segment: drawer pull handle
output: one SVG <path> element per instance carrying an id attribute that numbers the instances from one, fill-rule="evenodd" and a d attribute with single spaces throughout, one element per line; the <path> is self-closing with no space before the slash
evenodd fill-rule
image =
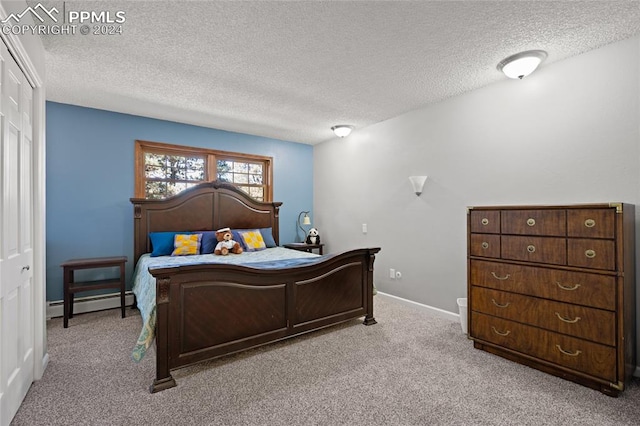
<path id="1" fill-rule="evenodd" d="M 501 332 L 497 330 L 493 325 L 492 328 L 491 326 L 493 332 L 501 336 L 506 336 L 510 334 L 510 330 L 508 330 L 505 332 Z"/>
<path id="2" fill-rule="evenodd" d="M 527 219 L 527 222 L 526 222 L 529 227 L 530 225 L 530 227 L 535 225 L 536 223 L 535 219 L 531 218 Z"/>
<path id="3" fill-rule="evenodd" d="M 510 278 L 510 274 L 507 274 L 507 275 L 503 277 L 499 276 L 494 272 L 492 271 L 491 273 L 494 278 L 500 280 L 506 280 Z"/>
<path id="4" fill-rule="evenodd" d="M 594 219 L 586 219 L 584 223 L 585 226 L 589 228 L 591 228 L 595 226 L 596 222 Z"/>
<path id="5" fill-rule="evenodd" d="M 558 312 L 555 312 L 555 315 L 562 321 L 568 323 L 576 323 L 582 318 L 580 317 L 574 317 L 576 318 L 572 320 L 561 316 Z"/>
<path id="6" fill-rule="evenodd" d="M 509 306 L 510 304 L 510 302 L 508 302 L 505 304 L 499 304 L 495 299 L 491 299 L 493 304 L 497 307 L 501 308 L 505 308 Z"/>
<path id="7" fill-rule="evenodd" d="M 590 249 L 589 249 L 585 251 L 585 256 L 588 258 L 592 259 L 596 257 L 596 252 L 594 250 Z"/>
<path id="8" fill-rule="evenodd" d="M 536 247 L 533 245 L 528 245 L 527 247 L 527 251 L 530 253 L 534 253 L 536 251 Z"/>
<path id="9" fill-rule="evenodd" d="M 566 355 L 575 357 L 576 356 L 580 355 L 582 352 L 583 351 L 578 350 L 574 352 L 565 351 L 561 346 L 557 344 L 556 347 L 560 352 Z"/>
<path id="10" fill-rule="evenodd" d="M 22 267 L 21 272 L 24 272 L 25 270 L 28 271 L 30 270 L 30 265 L 27 265 Z"/>
<path id="11" fill-rule="evenodd" d="M 489 224 L 489 222 L 488 218 L 482 218 L 481 223 L 481 224 L 485 226 Z"/>
<path id="12" fill-rule="evenodd" d="M 484 249 L 488 249 L 489 247 L 489 243 L 487 242 L 482 242 L 481 247 Z"/>
<path id="13" fill-rule="evenodd" d="M 562 285 L 560 282 L 556 282 L 557 286 L 561 289 L 563 290 L 570 291 L 576 290 L 582 285 L 578 284 L 574 284 L 574 285 L 570 287 Z"/>

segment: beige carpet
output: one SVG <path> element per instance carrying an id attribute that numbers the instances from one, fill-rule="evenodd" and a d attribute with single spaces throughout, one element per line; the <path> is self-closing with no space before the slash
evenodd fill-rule
<path id="1" fill-rule="evenodd" d="M 477 350 L 461 331 L 459 323 L 429 315 L 417 308 L 378 294 L 374 299 L 377 324 L 367 327 L 356 321 L 298 338 L 174 372 L 178 387 L 151 395 L 147 389 L 154 376 L 154 351 L 136 365 L 129 357 L 142 323 L 137 312 L 129 310 L 129 317 L 121 319 L 117 310 L 79 315 L 70 320 L 70 327 L 64 330 L 60 318 L 48 322 L 50 363 L 43 378 L 33 385 L 12 425 L 128 425 L 132 424 L 175 425 L 579 425 L 640 425 L 640 385 L 637 380 L 620 398 L 611 398 L 598 392 Z"/>

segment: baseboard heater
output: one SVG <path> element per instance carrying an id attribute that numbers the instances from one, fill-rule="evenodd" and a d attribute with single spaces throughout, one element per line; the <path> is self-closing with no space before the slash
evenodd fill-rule
<path id="1" fill-rule="evenodd" d="M 74 300 L 74 315 L 77 314 L 92 312 L 120 307 L 120 292 L 112 293 L 93 296 L 77 297 Z M 63 316 L 63 300 L 56 301 L 47 301 L 47 320 L 54 318 Z M 133 292 L 129 291 L 125 293 L 125 301 L 127 306 L 132 306 L 134 298 Z"/>

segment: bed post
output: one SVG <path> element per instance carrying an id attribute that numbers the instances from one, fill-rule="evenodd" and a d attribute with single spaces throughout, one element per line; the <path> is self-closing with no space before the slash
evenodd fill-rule
<path id="1" fill-rule="evenodd" d="M 145 242 L 147 237 L 147 236 L 141 224 L 142 216 L 142 209 L 140 203 L 137 203 L 130 199 L 134 206 L 134 263 L 133 261 L 134 266 L 137 264 L 138 260 L 142 253 L 139 252 L 139 241 L 142 234 Z"/>
<path id="2" fill-rule="evenodd" d="M 381 249 L 368 249 L 367 263 L 366 288 L 366 296 L 367 301 L 366 314 L 363 324 L 369 326 L 377 323 L 373 315 L 373 277 L 375 254 Z"/>
<path id="3" fill-rule="evenodd" d="M 155 393 L 176 386 L 176 382 L 170 373 L 169 360 L 169 329 L 170 283 L 170 278 L 163 277 L 156 279 L 156 290 L 157 294 L 156 311 L 156 378 L 150 387 L 150 392 Z"/>

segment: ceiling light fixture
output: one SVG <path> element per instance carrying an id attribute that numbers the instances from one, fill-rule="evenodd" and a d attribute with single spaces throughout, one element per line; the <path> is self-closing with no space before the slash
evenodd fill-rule
<path id="1" fill-rule="evenodd" d="M 512 55 L 499 62 L 497 66 L 497 69 L 503 72 L 508 77 L 514 79 L 521 79 L 532 73 L 547 56 L 546 52 L 542 50 L 531 50 Z"/>
<path id="2" fill-rule="evenodd" d="M 348 125 L 337 125 L 330 128 L 335 133 L 335 135 L 341 138 L 343 138 L 349 135 L 354 128 L 354 126 Z"/>

